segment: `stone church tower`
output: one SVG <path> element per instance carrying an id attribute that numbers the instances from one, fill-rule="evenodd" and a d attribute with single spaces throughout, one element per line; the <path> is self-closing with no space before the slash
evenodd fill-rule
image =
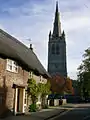
<path id="1" fill-rule="evenodd" d="M 53 32 L 52 34 L 50 30 L 49 36 L 48 49 L 48 71 L 51 75 L 52 76 L 57 74 L 63 76 L 67 77 L 67 73 L 66 60 L 66 46 L 65 35 L 64 30 L 62 33 L 61 30 L 61 25 L 59 17 L 58 6 L 58 2 L 56 2 L 56 7 L 55 18 L 54 23 Z"/>

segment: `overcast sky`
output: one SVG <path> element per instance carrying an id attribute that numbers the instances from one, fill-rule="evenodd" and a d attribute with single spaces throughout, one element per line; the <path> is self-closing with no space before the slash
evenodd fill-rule
<path id="1" fill-rule="evenodd" d="M 47 69 L 47 63 L 48 57 L 47 59 L 48 51 L 48 35 L 50 30 L 52 30 L 53 26 L 55 11 L 55 4 L 56 0 L 0 0 L 0 28 L 6 31 L 10 34 L 17 38 L 29 47 L 29 45 L 31 42 L 34 46 L 34 50 L 37 55 L 39 59 L 46 69 Z M 77 77 L 76 75 L 77 71 L 77 68 L 81 62 L 84 51 L 86 49 L 90 46 L 90 0 L 58 0 L 59 3 L 60 19 L 62 26 L 62 30 L 65 30 L 67 47 L 67 64 L 68 76 L 69 76 L 74 79 L 78 78 Z M 27 40 L 30 39 L 31 39 L 31 41 Z"/>

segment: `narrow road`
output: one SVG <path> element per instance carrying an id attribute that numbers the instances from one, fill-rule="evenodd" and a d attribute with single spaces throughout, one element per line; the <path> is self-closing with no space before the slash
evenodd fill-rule
<path id="1" fill-rule="evenodd" d="M 67 112 L 56 117 L 50 120 L 90 120 L 90 104 L 88 107 L 88 104 L 83 104 L 85 105 L 79 105 L 78 107 L 68 111 L 69 112 Z"/>

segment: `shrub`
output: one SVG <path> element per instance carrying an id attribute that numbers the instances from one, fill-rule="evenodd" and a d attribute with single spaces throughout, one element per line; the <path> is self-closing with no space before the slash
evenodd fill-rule
<path id="1" fill-rule="evenodd" d="M 31 104 L 29 107 L 29 112 L 36 112 L 37 110 L 36 104 Z"/>

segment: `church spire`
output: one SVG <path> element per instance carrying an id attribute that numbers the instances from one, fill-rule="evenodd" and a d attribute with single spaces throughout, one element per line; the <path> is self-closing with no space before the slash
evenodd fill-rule
<path id="1" fill-rule="evenodd" d="M 58 37 L 61 35 L 61 26 L 59 17 L 58 6 L 58 0 L 56 3 L 56 9 L 55 16 L 54 25 L 53 32 L 53 36 Z"/>
<path id="2" fill-rule="evenodd" d="M 58 1 L 56 1 L 56 11 L 58 14 Z"/>

